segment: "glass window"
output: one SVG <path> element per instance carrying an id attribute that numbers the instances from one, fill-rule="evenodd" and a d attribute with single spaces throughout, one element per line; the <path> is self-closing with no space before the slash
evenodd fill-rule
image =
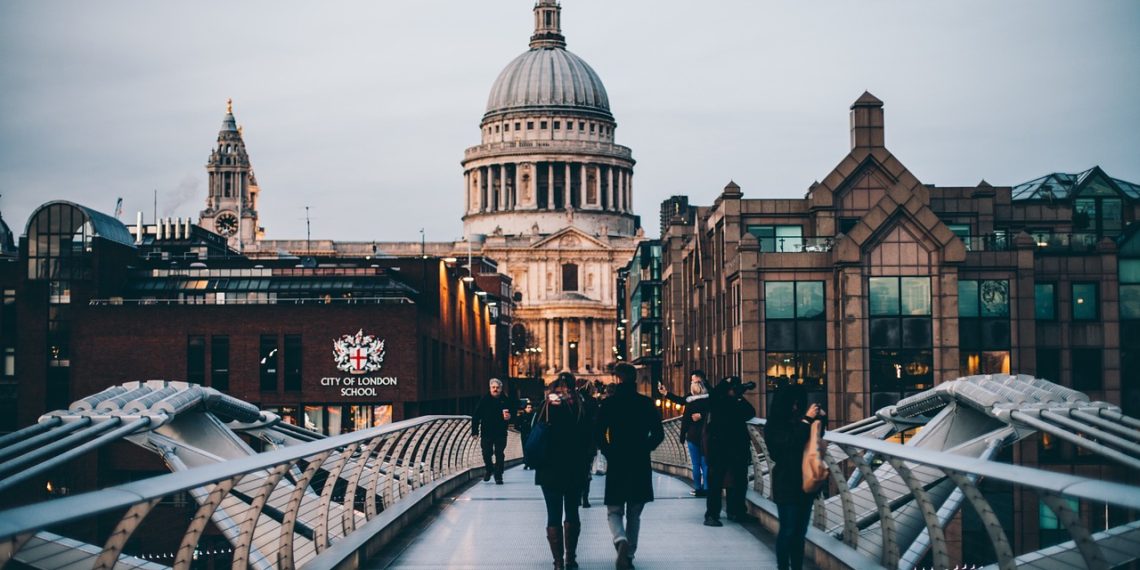
<path id="1" fill-rule="evenodd" d="M 1103 387 L 1102 368 L 1102 350 L 1091 348 L 1073 348 L 1072 353 L 1072 388 L 1079 391 L 1094 390 L 1099 390 Z"/>
<path id="2" fill-rule="evenodd" d="M 1040 348 L 1036 350 L 1036 360 L 1037 368 L 1036 377 L 1044 379 L 1056 383 L 1060 384 L 1061 358 L 1061 350 L 1054 348 Z"/>
<path id="3" fill-rule="evenodd" d="M 1096 199 L 1075 199 L 1074 203 L 1072 223 L 1074 230 L 1078 231 L 1087 230 L 1093 228 L 1096 217 Z"/>
<path id="4" fill-rule="evenodd" d="M 799 318 L 812 318 L 824 316 L 824 299 L 823 282 L 820 281 L 796 282 L 796 316 Z"/>
<path id="5" fill-rule="evenodd" d="M 982 317 L 1009 317 L 1009 282 L 1006 280 L 987 280 L 981 282 L 979 287 L 981 314 Z"/>
<path id="6" fill-rule="evenodd" d="M 211 337 L 211 387 L 226 393 L 229 389 L 229 378 L 230 374 L 229 365 L 230 351 L 229 336 L 224 336 L 216 335 Z"/>
<path id="7" fill-rule="evenodd" d="M 790 319 L 795 317 L 796 306 L 795 299 L 795 282 L 765 282 L 766 319 Z"/>
<path id="8" fill-rule="evenodd" d="M 887 278 L 873 278 L 869 279 L 870 309 L 871 315 L 899 315 L 899 282 L 898 278 L 891 277 Z"/>
<path id="9" fill-rule="evenodd" d="M 1096 320 L 1098 316 L 1097 283 L 1072 283 L 1072 316 L 1073 320 Z"/>
<path id="10" fill-rule="evenodd" d="M 761 252 L 794 252 L 801 251 L 803 247 L 802 227 L 798 225 L 758 226 L 747 226 L 747 231 L 759 240 Z"/>
<path id="11" fill-rule="evenodd" d="M 579 291 L 578 280 L 578 266 L 575 264 L 564 264 L 562 267 L 562 291 Z"/>
<path id="12" fill-rule="evenodd" d="M 929 277 L 902 277 L 901 282 L 902 315 L 931 315 L 931 286 Z"/>
<path id="13" fill-rule="evenodd" d="M 1010 351 L 986 351 L 984 352 L 961 352 L 960 357 L 960 374 L 964 376 L 984 374 L 1010 374 Z"/>
<path id="14" fill-rule="evenodd" d="M 1119 261 L 1119 289 L 1120 317 L 1124 320 L 1135 320 L 1140 319 L 1140 259 L 1124 259 Z"/>
<path id="15" fill-rule="evenodd" d="M 980 312 L 978 297 L 978 281 L 968 280 L 960 280 L 958 284 L 958 311 L 959 317 L 978 317 Z"/>
<path id="16" fill-rule="evenodd" d="M 277 335 L 261 335 L 260 340 L 260 348 L 259 352 L 260 358 L 259 364 L 260 390 L 274 392 L 277 390 L 278 382 L 278 361 L 279 357 L 278 352 L 277 339 Z"/>
<path id="17" fill-rule="evenodd" d="M 288 334 L 284 338 L 284 389 L 287 391 L 300 391 L 302 387 L 302 335 Z"/>
<path id="18" fill-rule="evenodd" d="M 1038 320 L 1053 320 L 1056 318 L 1055 307 L 1055 286 L 1051 283 L 1039 283 L 1034 286 L 1035 300 L 1035 318 Z"/>
<path id="19" fill-rule="evenodd" d="M 205 336 L 189 336 L 187 347 L 187 382 L 201 385 L 205 383 Z"/>

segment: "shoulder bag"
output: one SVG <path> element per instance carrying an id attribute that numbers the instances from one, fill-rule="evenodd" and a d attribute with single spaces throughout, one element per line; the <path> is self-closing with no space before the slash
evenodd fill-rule
<path id="1" fill-rule="evenodd" d="M 530 467 L 538 469 L 545 468 L 549 462 L 552 453 L 549 420 L 548 403 L 535 417 L 533 426 L 524 444 L 524 462 Z"/>
<path id="2" fill-rule="evenodd" d="M 828 468 L 822 460 L 820 447 L 821 443 L 820 437 L 821 421 L 812 421 L 809 438 L 803 453 L 802 466 L 802 489 L 805 493 L 813 494 L 819 491 L 828 478 Z"/>

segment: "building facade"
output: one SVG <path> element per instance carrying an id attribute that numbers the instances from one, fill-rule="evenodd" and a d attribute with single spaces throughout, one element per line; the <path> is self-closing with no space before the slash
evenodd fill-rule
<path id="1" fill-rule="evenodd" d="M 225 238 L 188 223 L 163 223 L 129 228 L 114 218 L 69 202 L 51 202 L 40 207 L 29 220 L 16 275 L 3 272 L 5 297 L 20 298 L 14 318 L 6 308 L 0 325 L 21 331 L 9 367 L 15 370 L 19 427 L 31 424 L 43 413 L 68 406 L 74 400 L 116 384 L 143 379 L 181 380 L 208 386 L 278 412 L 289 421 L 329 435 L 425 414 L 469 412 L 486 388 L 486 380 L 502 371 L 496 360 L 496 322 L 505 317 L 495 300 L 511 287 L 504 277 L 490 272 L 477 283 L 453 262 L 439 258 L 339 259 L 336 263 L 298 264 L 296 259 L 252 260 L 227 247 Z"/>
<path id="2" fill-rule="evenodd" d="M 751 396 L 762 411 L 766 394 L 783 382 L 802 383 L 838 424 L 857 420 L 905 396 L 963 375 L 1007 372 L 1033 374 L 1088 393 L 1093 398 L 1123 405 L 1127 413 L 1137 414 L 1139 380 L 1136 369 L 1140 310 L 1140 272 L 1135 235 L 1140 186 L 1112 178 L 1097 167 L 1078 174 L 1054 174 L 1013 187 L 995 187 L 983 181 L 974 187 L 938 187 L 922 183 L 884 145 L 883 103 L 867 92 L 851 106 L 851 152 L 801 199 L 745 199 L 740 188 L 730 182 L 712 206 L 690 206 L 682 213 L 671 198 L 671 218 L 663 243 L 665 377 L 674 390 L 682 390 L 689 370 L 701 367 L 714 378 L 734 374 L 761 384 Z"/>
<path id="3" fill-rule="evenodd" d="M 617 316 L 617 333 L 622 349 L 616 351 L 617 360 L 624 360 L 638 367 L 640 378 L 645 386 L 652 388 L 662 377 L 662 283 L 661 278 L 662 246 L 660 240 L 646 240 L 641 242 L 629 264 L 619 272 L 619 290 L 622 296 Z"/>
<path id="4" fill-rule="evenodd" d="M 480 125 L 481 143 L 465 150 L 463 159 L 464 193 L 463 239 L 455 242 L 344 242 L 325 239 L 263 240 L 258 226 L 256 183 L 232 112 L 229 108 L 208 166 L 211 191 L 199 223 L 230 237 L 231 245 L 253 258 L 270 259 L 285 255 L 318 258 L 382 256 L 413 257 L 425 255 L 463 259 L 470 254 L 495 261 L 499 272 L 511 278 L 515 295 L 512 333 L 524 336 L 509 342 L 515 348 L 507 366 L 510 375 L 541 377 L 548 382 L 564 370 L 592 379 L 608 380 L 616 344 L 614 312 L 620 298 L 614 287 L 617 271 L 628 263 L 644 233 L 632 209 L 633 151 L 616 143 L 616 123 L 602 79 L 583 59 L 567 50 L 560 23 L 561 7 L 555 0 L 539 0 L 534 6 L 534 30 L 527 50 L 508 64 L 493 83 Z"/>

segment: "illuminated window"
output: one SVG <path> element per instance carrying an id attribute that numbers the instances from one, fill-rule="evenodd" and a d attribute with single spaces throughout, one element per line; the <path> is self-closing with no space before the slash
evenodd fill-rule
<path id="1" fill-rule="evenodd" d="M 1098 319 L 1099 314 L 1097 296 L 1099 286 L 1095 283 L 1072 283 L 1072 319 L 1076 321 L 1083 320 L 1093 321 Z"/>

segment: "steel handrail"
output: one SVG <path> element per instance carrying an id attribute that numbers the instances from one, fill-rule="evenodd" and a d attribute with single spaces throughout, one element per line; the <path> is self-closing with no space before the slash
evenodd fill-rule
<path id="1" fill-rule="evenodd" d="M 36 534 L 109 513 L 126 513 L 93 560 L 93 566 L 114 565 L 130 536 L 145 516 L 165 498 L 190 491 L 202 504 L 199 515 L 189 520 L 175 568 L 188 566 L 202 529 L 202 515 L 209 519 L 228 502 L 240 509 L 235 515 L 243 521 L 234 554 L 253 567 L 301 565 L 313 559 L 312 545 L 297 547 L 284 534 L 300 540 L 293 525 L 305 526 L 299 519 L 317 507 L 320 525 L 315 542 L 317 553 L 355 530 L 361 523 L 379 516 L 378 508 L 355 508 L 357 491 L 382 505 L 383 511 L 428 483 L 452 479 L 483 465 L 470 432 L 468 416 L 427 416 L 317 440 L 137 481 L 102 490 L 70 496 L 0 512 L 0 567 L 11 561 Z M 444 441 L 455 448 L 444 451 L 453 457 L 446 469 L 432 459 Z M 513 433 L 506 452 L 510 460 L 522 456 L 517 434 Z M 318 469 L 327 474 L 323 488 L 309 488 L 307 482 Z M 351 493 L 337 499 L 332 492 L 334 481 L 346 482 Z M 254 544 L 266 533 L 283 534 L 280 542 Z M 265 514 L 283 508 L 287 527 Z M 295 476 L 302 462 L 309 464 L 306 476 L 298 485 Z M 377 494 L 376 486 L 386 480 L 388 490 Z M 43 532 L 44 541 L 49 542 L 58 536 Z M 361 474 L 366 472 L 367 488 L 361 483 Z M 241 501 L 242 496 L 252 497 L 252 503 Z M 293 548 L 308 548 L 299 555 Z M 288 552 L 277 549 L 286 544 Z"/>

